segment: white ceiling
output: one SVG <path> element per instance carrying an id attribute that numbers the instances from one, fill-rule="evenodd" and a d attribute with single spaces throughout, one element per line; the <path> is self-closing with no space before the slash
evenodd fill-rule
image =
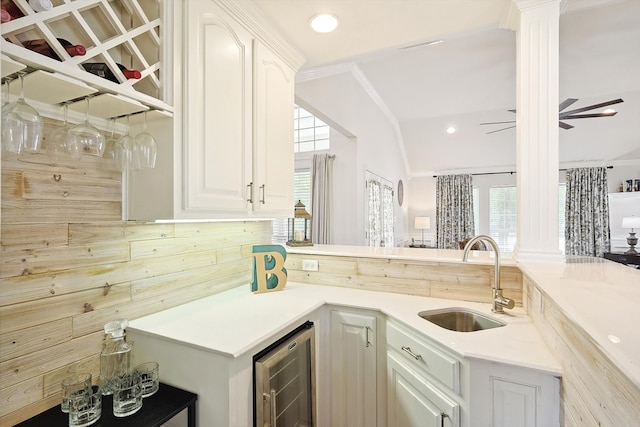
<path id="1" fill-rule="evenodd" d="M 515 108 L 515 31 L 501 28 L 509 8 L 510 0 L 253 0 L 275 27 L 308 58 L 302 71 L 343 63 L 356 63 L 398 122 L 410 171 L 414 177 L 448 169 L 499 168 L 515 165 L 515 133 L 513 129 L 486 135 L 499 126 L 479 126 L 481 122 L 513 120 L 514 115 L 505 110 Z M 560 160 L 565 163 L 640 158 L 640 0 L 570 0 L 563 2 L 560 26 L 560 100 L 570 97 L 581 99 L 572 107 L 577 108 L 621 97 L 625 102 L 615 106 L 619 113 L 615 117 L 573 120 L 574 130 L 560 130 Z M 315 34 L 308 28 L 308 20 L 320 12 L 336 14 L 342 23 L 333 34 Z M 442 44 L 406 47 L 443 38 Z M 459 131 L 450 136 L 443 131 L 451 124 Z"/>

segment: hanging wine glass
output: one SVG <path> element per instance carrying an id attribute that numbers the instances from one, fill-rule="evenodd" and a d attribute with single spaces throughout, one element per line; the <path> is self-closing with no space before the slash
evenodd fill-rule
<path id="1" fill-rule="evenodd" d="M 48 157 L 52 160 L 57 161 L 63 160 L 70 156 L 70 151 L 67 143 L 68 139 L 68 132 L 70 128 L 67 120 L 68 106 L 65 102 L 63 106 L 64 121 L 63 126 L 57 128 L 46 138 L 45 145 Z"/>
<path id="2" fill-rule="evenodd" d="M 69 142 L 73 146 L 77 144 L 77 146 L 81 147 L 82 153 L 85 154 L 100 157 L 103 155 L 105 147 L 105 139 L 103 134 L 89 122 L 89 96 L 85 100 L 85 121 L 74 126 L 69 131 Z"/>
<path id="3" fill-rule="evenodd" d="M 131 161 L 131 147 L 133 143 L 133 138 L 130 134 L 129 116 L 127 116 L 127 120 L 126 133 L 121 136 L 116 142 L 114 146 L 114 157 L 117 169 L 124 172 L 130 167 Z"/>
<path id="4" fill-rule="evenodd" d="M 38 152 L 41 146 L 43 137 L 43 122 L 41 117 L 37 110 L 27 103 L 24 98 L 24 73 L 19 73 L 20 87 L 20 95 L 17 101 L 6 106 L 8 113 L 17 115 L 22 122 L 22 150 L 27 152 L 34 153 Z M 15 128 L 10 130 L 11 134 L 19 132 L 19 127 L 15 121 L 12 124 L 16 126 Z"/>
<path id="5" fill-rule="evenodd" d="M 11 152 L 19 154 L 22 150 L 23 146 L 24 130 L 24 126 L 19 116 L 15 113 L 11 111 L 12 105 L 9 101 L 9 83 L 10 79 L 7 79 L 2 87 L 6 88 L 5 99 L 1 112 L 2 123 L 1 125 L 2 133 L 1 135 L 2 149 Z"/>
<path id="6" fill-rule="evenodd" d="M 117 142 L 118 138 L 116 138 L 115 133 L 115 118 L 111 118 L 111 132 L 110 137 L 106 140 L 105 145 L 105 151 L 103 157 L 108 158 L 109 168 L 113 170 L 119 170 L 116 161 L 116 151 L 115 146 Z"/>
<path id="7" fill-rule="evenodd" d="M 135 149 L 134 153 L 134 157 L 137 157 L 135 161 L 137 168 L 154 168 L 156 163 L 157 151 L 157 144 L 153 136 L 148 132 L 147 125 L 147 112 L 144 111 L 143 131 L 135 137 L 134 145 Z"/>

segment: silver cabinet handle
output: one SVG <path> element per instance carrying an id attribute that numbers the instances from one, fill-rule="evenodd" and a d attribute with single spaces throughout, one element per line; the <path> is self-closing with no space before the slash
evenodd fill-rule
<path id="1" fill-rule="evenodd" d="M 371 343 L 369 337 L 369 333 L 370 329 L 367 325 L 366 330 L 366 347 L 370 347 L 371 345 Z"/>
<path id="2" fill-rule="evenodd" d="M 271 389 L 269 394 L 263 393 L 263 400 L 269 400 L 270 402 L 270 427 L 276 427 L 276 409 L 277 411 L 276 404 L 276 391 L 275 389 Z"/>
<path id="3" fill-rule="evenodd" d="M 250 182 L 247 186 L 249 194 L 249 198 L 245 200 L 248 201 L 249 203 L 253 203 L 252 190 L 253 186 L 253 182 Z"/>
<path id="4" fill-rule="evenodd" d="M 445 427 L 445 418 L 448 418 L 448 416 L 445 412 L 441 412 L 440 417 L 441 415 L 441 427 Z"/>
<path id="5" fill-rule="evenodd" d="M 260 200 L 260 203 L 265 204 L 265 184 L 264 184 L 260 186 L 260 189 L 262 196 Z"/>
<path id="6" fill-rule="evenodd" d="M 423 359 L 422 358 L 422 356 L 418 354 L 413 353 L 409 346 L 402 346 L 401 349 L 410 355 L 417 360 Z"/>

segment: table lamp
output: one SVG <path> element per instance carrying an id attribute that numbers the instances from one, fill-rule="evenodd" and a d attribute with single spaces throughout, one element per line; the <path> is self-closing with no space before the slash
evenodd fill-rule
<path id="1" fill-rule="evenodd" d="M 635 254 L 639 253 L 635 250 L 635 246 L 638 242 L 638 239 L 635 234 L 634 229 L 636 228 L 640 228 L 640 217 L 630 216 L 632 217 L 623 217 L 622 224 L 622 228 L 631 229 L 628 237 L 627 238 L 627 242 L 630 247 L 624 254 Z"/>
<path id="2" fill-rule="evenodd" d="M 421 230 L 422 230 L 422 243 L 419 247 L 426 247 L 424 238 L 424 230 L 429 229 L 430 227 L 430 217 L 415 217 L 415 228 Z"/>

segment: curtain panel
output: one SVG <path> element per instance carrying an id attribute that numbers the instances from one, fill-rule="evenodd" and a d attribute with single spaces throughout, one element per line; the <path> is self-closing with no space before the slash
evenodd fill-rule
<path id="1" fill-rule="evenodd" d="M 332 244 L 332 238 L 333 185 L 333 165 L 334 155 L 322 154 L 314 154 L 313 157 L 311 174 L 312 212 L 312 239 L 315 244 Z"/>
<path id="2" fill-rule="evenodd" d="M 603 257 L 605 252 L 609 252 L 610 244 L 610 231 L 608 197 L 607 176 L 605 167 L 585 168 L 567 169 L 566 174 L 565 239 L 565 255 L 579 255 Z"/>
<path id="3" fill-rule="evenodd" d="M 473 195 L 472 176 L 468 174 L 464 175 L 446 175 L 437 177 L 436 192 L 436 217 L 437 247 L 444 249 L 459 249 L 459 242 L 467 238 L 474 236 L 475 232 L 473 209 Z"/>

